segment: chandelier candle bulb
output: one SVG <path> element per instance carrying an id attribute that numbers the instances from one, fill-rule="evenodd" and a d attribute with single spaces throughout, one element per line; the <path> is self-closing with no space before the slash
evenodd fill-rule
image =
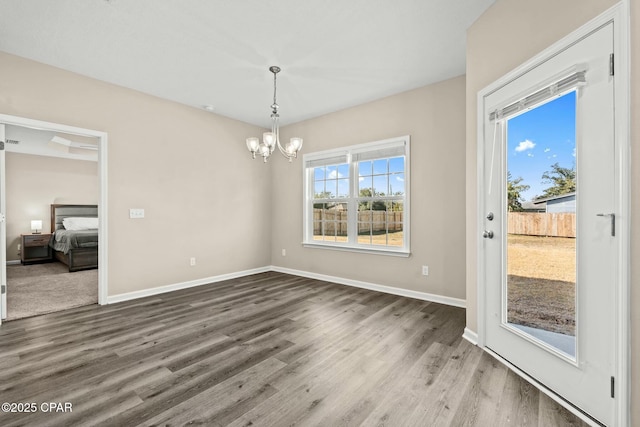
<path id="1" fill-rule="evenodd" d="M 251 137 L 246 139 L 247 148 L 251 153 L 254 160 L 257 152 L 262 157 L 265 164 L 277 146 L 279 150 L 290 163 L 295 158 L 302 147 L 303 139 L 298 137 L 293 137 L 283 148 L 279 138 L 279 115 L 278 111 L 279 107 L 276 101 L 277 79 L 277 74 L 282 70 L 276 66 L 271 66 L 268 70 L 274 74 L 274 91 L 271 119 L 271 132 L 264 132 L 262 138 L 262 143 L 257 137 Z"/>

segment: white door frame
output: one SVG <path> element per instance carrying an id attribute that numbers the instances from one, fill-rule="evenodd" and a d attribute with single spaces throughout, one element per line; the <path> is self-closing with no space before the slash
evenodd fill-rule
<path id="1" fill-rule="evenodd" d="M 483 192 L 485 143 L 484 138 L 484 118 L 489 112 L 484 110 L 484 98 L 559 53 L 590 33 L 609 22 L 614 22 L 615 116 L 615 148 L 617 201 L 616 212 L 619 212 L 620 222 L 616 216 L 616 228 L 619 233 L 618 243 L 620 256 L 616 282 L 613 289 L 615 293 L 616 331 L 615 365 L 616 377 L 615 391 L 616 401 L 616 408 L 613 425 L 624 426 L 630 425 L 630 249 L 630 216 L 631 212 L 630 169 L 630 144 L 629 55 L 630 51 L 629 34 L 629 0 L 624 0 L 543 51 L 479 92 L 477 99 L 477 220 L 476 237 L 477 259 L 477 344 L 492 354 L 550 397 L 587 422 L 592 423 L 591 419 L 569 404 L 562 398 L 515 367 L 485 347 L 486 326 L 485 322 L 486 310 L 486 296 L 483 240 L 479 234 L 484 226 L 484 205 Z"/>
<path id="2" fill-rule="evenodd" d="M 57 132 L 87 137 L 94 137 L 99 139 L 98 160 L 99 190 L 99 202 L 98 209 L 99 223 L 98 238 L 100 243 L 98 247 L 98 304 L 103 305 L 107 304 L 108 288 L 108 245 L 107 238 L 108 234 L 107 183 L 107 146 L 108 136 L 106 132 L 87 129 L 15 116 L 0 114 L 0 124 L 11 125 L 46 131 Z M 0 179 L 4 184 L 5 180 L 5 169 L 0 172 Z M 0 267 L 6 270 L 6 265 Z M 6 244 L 6 242 L 0 242 L 0 244 Z"/>

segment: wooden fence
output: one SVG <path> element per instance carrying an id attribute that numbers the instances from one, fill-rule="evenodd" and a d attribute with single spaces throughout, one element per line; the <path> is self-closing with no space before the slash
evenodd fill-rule
<path id="1" fill-rule="evenodd" d="M 363 211 L 358 213 L 358 234 L 373 232 L 374 233 L 386 231 L 393 232 L 403 230 L 403 212 L 399 211 Z M 347 211 L 335 210 L 326 210 L 314 208 L 314 235 L 318 235 L 322 234 L 322 222 L 324 222 L 324 235 L 330 235 L 347 236 Z M 337 227 L 337 234 L 335 232 Z"/>
<path id="2" fill-rule="evenodd" d="M 542 213 L 520 212 L 508 212 L 508 234 L 540 236 L 565 237 L 576 238 L 576 217 L 575 213 Z"/>

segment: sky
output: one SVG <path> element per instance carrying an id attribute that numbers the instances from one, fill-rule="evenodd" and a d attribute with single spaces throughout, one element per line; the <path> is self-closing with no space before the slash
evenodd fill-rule
<path id="1" fill-rule="evenodd" d="M 541 177 L 545 171 L 551 171 L 551 165 L 557 162 L 562 167 L 571 168 L 575 167 L 576 91 L 573 91 L 549 102 L 508 120 L 507 129 L 507 167 L 514 179 L 520 177 L 524 178 L 520 184 L 530 185 L 530 189 L 522 194 L 524 201 L 529 201 L 536 196 L 541 195 L 550 184 L 544 184 Z"/>

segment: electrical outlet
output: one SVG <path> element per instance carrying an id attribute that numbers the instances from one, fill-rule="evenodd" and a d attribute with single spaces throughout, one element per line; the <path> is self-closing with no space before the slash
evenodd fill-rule
<path id="1" fill-rule="evenodd" d="M 427 276 L 428 276 L 429 272 L 429 270 L 428 266 L 422 266 L 422 275 Z"/>
<path id="2" fill-rule="evenodd" d="M 17 246 L 17 250 L 20 251 L 21 249 L 21 244 L 18 244 Z"/>
<path id="3" fill-rule="evenodd" d="M 195 266 L 196 264 L 196 259 L 195 257 L 191 257 L 190 260 L 190 266 Z"/>
<path id="4" fill-rule="evenodd" d="M 286 249 L 282 249 L 282 253 L 281 251 L 283 257 L 286 256 Z"/>

